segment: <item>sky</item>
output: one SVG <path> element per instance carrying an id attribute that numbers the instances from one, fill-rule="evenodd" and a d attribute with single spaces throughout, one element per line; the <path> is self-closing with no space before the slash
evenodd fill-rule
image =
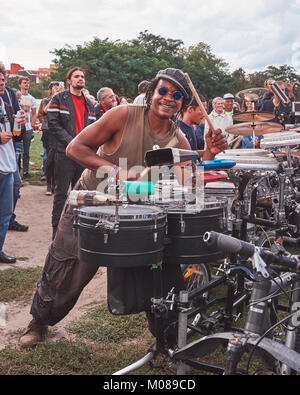
<path id="1" fill-rule="evenodd" d="M 300 73 L 300 0 L 156 0 L 112 0 L 108 1 L 98 0 L 33 0 L 25 2 L 21 0 L 10 0 L 1 3 L 0 34 L 0 59 L 8 69 L 11 63 L 18 63 L 28 69 L 36 69 L 40 67 L 48 67 L 54 58 L 51 51 L 65 47 L 67 44 L 73 47 L 91 41 L 95 38 L 126 41 L 137 38 L 140 32 L 146 30 L 150 33 L 167 38 L 182 40 L 185 47 L 203 42 L 209 45 L 213 54 L 228 63 L 229 72 L 241 67 L 247 72 L 262 71 L 269 65 L 279 66 L 285 64 L 292 66 Z"/>

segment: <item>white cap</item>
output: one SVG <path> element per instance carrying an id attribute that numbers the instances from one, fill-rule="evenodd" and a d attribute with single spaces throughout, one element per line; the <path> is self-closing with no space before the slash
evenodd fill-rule
<path id="1" fill-rule="evenodd" d="M 234 99 L 234 98 L 233 94 L 229 93 L 226 93 L 225 95 L 224 93 L 223 100 L 228 99 Z"/>

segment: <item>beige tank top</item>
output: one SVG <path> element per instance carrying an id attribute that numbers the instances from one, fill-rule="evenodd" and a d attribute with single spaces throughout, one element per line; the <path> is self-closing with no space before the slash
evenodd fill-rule
<path id="1" fill-rule="evenodd" d="M 128 115 L 119 147 L 111 154 L 108 154 L 103 151 L 103 146 L 100 146 L 97 153 L 100 157 L 124 169 L 130 169 L 134 166 L 137 172 L 141 172 L 145 167 L 144 159 L 146 151 L 152 150 L 156 148 L 161 148 L 170 147 L 175 148 L 179 146 L 184 138 L 183 132 L 172 122 L 170 133 L 166 136 L 159 136 L 154 133 L 150 126 L 146 110 L 146 106 L 131 104 L 128 107 Z M 80 180 L 83 188 L 89 190 L 96 190 L 98 185 L 106 177 L 96 177 L 96 172 L 85 168 Z M 157 180 L 150 179 L 154 182 Z"/>

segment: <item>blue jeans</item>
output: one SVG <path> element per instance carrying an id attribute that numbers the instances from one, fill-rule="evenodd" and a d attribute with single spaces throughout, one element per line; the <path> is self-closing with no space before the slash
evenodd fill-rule
<path id="1" fill-rule="evenodd" d="M 10 224 L 14 223 L 16 218 L 16 217 L 15 213 L 14 213 L 17 202 L 20 196 L 20 189 L 22 184 L 22 180 L 20 174 L 18 167 L 15 173 L 13 173 L 14 182 L 13 187 L 13 212 L 10 220 Z"/>
<path id="2" fill-rule="evenodd" d="M 0 173 L 0 252 L 1 254 L 4 243 L 9 224 L 11 216 L 13 212 L 13 191 L 14 177 L 13 173 L 7 174 L 9 175 L 4 175 Z"/>

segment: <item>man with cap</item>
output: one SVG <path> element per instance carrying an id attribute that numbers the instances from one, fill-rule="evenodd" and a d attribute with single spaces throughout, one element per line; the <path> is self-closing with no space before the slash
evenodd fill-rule
<path id="1" fill-rule="evenodd" d="M 149 84 L 146 94 L 146 105 L 138 105 L 118 106 L 105 113 L 98 121 L 84 129 L 68 146 L 66 152 L 70 158 L 80 163 L 86 168 L 76 189 L 95 190 L 101 188 L 106 179 L 114 178 L 118 180 L 140 180 L 142 171 L 137 173 L 137 165 L 140 169 L 144 164 L 145 153 L 155 147 L 171 147 L 190 150 L 190 146 L 184 135 L 172 120 L 175 115 L 192 101 L 192 95 L 182 70 L 168 68 L 157 73 L 156 77 Z M 67 315 L 76 302 L 82 291 L 98 270 L 98 265 L 88 264 L 78 259 L 78 236 L 73 234 L 73 207 L 67 204 L 60 221 L 56 236 L 49 249 L 41 279 L 38 284 L 31 308 L 32 320 L 20 340 L 21 347 L 29 347 L 34 345 L 45 337 L 48 325 L 54 325 Z M 153 316 L 150 310 L 152 291 L 153 274 L 149 267 L 129 268 L 124 269 L 107 267 L 107 297 L 109 310 L 114 314 L 131 314 L 146 310 L 150 329 L 153 333 Z M 163 288 L 167 292 L 174 286 L 177 292 L 185 286 L 179 265 L 165 265 L 162 271 L 163 279 Z M 216 153 L 226 149 L 227 143 L 220 130 L 207 135 L 207 148 L 202 159 L 212 159 Z M 150 181 L 155 181 L 150 173 Z M 123 165 L 125 157 L 127 166 Z"/>
<path id="2" fill-rule="evenodd" d="M 233 104 L 234 106 L 234 98 L 233 94 L 229 93 L 225 93 L 223 97 L 224 106 L 224 110 L 226 113 L 227 114 L 231 116 L 233 115 L 234 111 Z"/>

